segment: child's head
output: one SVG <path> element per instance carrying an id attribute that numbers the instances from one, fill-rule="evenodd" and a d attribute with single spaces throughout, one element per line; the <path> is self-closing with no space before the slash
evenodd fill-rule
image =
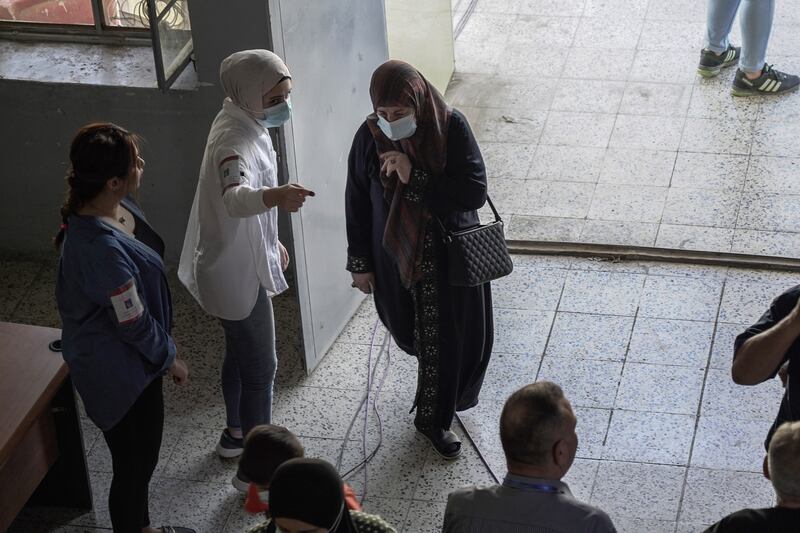
<path id="1" fill-rule="evenodd" d="M 239 470 L 250 482 L 263 488 L 267 488 L 274 472 L 283 463 L 291 459 L 304 457 L 304 449 L 297 437 L 287 429 L 280 426 L 267 424 L 254 427 L 247 435 L 244 442 L 244 449 L 239 462 Z"/>

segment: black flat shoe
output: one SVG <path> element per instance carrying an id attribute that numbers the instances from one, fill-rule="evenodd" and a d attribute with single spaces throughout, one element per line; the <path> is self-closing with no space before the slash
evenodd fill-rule
<path id="1" fill-rule="evenodd" d="M 435 428 L 427 430 L 422 430 L 417 427 L 417 432 L 424 436 L 431 444 L 436 452 L 443 458 L 447 460 L 452 460 L 458 458 L 461 454 L 461 442 L 453 432 L 448 430 L 446 431 L 440 428 Z"/>
<path id="2" fill-rule="evenodd" d="M 192 529 L 183 527 L 163 526 L 160 528 L 163 533 L 196 533 L 196 531 Z"/>

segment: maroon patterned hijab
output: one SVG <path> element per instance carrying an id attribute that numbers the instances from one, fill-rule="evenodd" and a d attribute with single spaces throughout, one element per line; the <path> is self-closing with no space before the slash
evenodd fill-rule
<path id="1" fill-rule="evenodd" d="M 377 125 L 377 112 L 370 114 L 367 118 L 367 124 L 375 140 L 378 155 L 388 151 L 401 151 L 409 157 L 413 168 L 427 171 L 429 181 L 434 180 L 444 172 L 447 159 L 447 136 L 451 110 L 437 89 L 430 84 L 419 71 L 407 63 L 396 60 L 390 60 L 381 65 L 373 74 L 370 86 L 370 94 L 374 111 L 379 107 L 405 106 L 413 108 L 417 125 L 416 133 L 408 138 L 395 142 L 386 137 Z M 402 282 L 407 288 L 422 277 L 420 266 L 422 261 L 425 228 L 431 216 L 425 205 L 405 199 L 403 193 L 406 186 L 399 181 L 395 175 L 387 176 L 382 172 L 380 177 L 384 188 L 384 197 L 390 207 L 383 238 L 384 249 L 396 262 Z"/>

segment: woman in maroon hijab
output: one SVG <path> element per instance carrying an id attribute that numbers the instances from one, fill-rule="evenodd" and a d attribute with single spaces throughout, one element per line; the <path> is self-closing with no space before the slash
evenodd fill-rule
<path id="1" fill-rule="evenodd" d="M 346 199 L 348 246 L 348 269 L 353 275 L 353 286 L 368 294 L 373 293 L 378 314 L 400 348 L 419 359 L 415 426 L 444 458 L 453 459 L 461 454 L 461 443 L 450 428 L 455 412 L 475 407 L 492 350 L 493 326 L 490 284 L 473 287 L 450 286 L 447 275 L 447 259 L 438 218 L 447 229 L 458 230 L 478 225 L 477 209 L 485 203 L 487 193 L 485 168 L 479 149 L 464 115 L 447 105 L 440 94 L 412 65 L 399 61 L 387 61 L 373 73 L 370 90 L 374 111 L 356 132 L 350 154 Z"/>

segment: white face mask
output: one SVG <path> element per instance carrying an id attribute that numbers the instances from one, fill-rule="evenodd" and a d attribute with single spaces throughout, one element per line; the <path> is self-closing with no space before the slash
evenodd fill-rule
<path id="1" fill-rule="evenodd" d="M 414 135 L 417 127 L 414 114 L 410 112 L 409 114 L 394 121 L 390 122 L 382 116 L 378 116 L 378 120 L 377 123 L 382 132 L 392 141 L 397 141 L 408 138 Z"/>

